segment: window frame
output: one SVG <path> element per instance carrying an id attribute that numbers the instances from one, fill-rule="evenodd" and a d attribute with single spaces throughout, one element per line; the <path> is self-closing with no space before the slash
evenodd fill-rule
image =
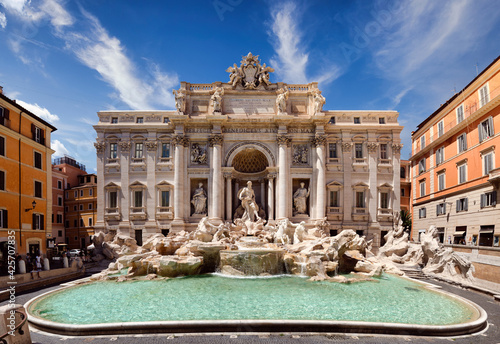
<path id="1" fill-rule="evenodd" d="M 468 147 L 467 146 L 467 135 L 465 132 L 460 135 L 457 136 L 457 151 L 459 154 L 463 152 L 467 151 Z"/>
<path id="2" fill-rule="evenodd" d="M 494 136 L 495 134 L 494 125 L 492 116 L 490 116 L 478 124 L 478 131 L 479 141 L 480 143 Z"/>
<path id="3" fill-rule="evenodd" d="M 364 159 L 363 144 L 358 142 L 354 144 L 354 155 L 355 159 Z M 360 156 L 358 156 L 358 151 L 360 154 Z M 359 146 L 359 151 L 358 149 Z"/>
<path id="4" fill-rule="evenodd" d="M 426 182 L 425 180 L 421 180 L 420 182 L 419 180 L 419 185 L 420 197 L 422 197 L 426 196 Z"/>
<path id="5" fill-rule="evenodd" d="M 425 172 L 426 170 L 426 159 L 425 157 L 420 160 L 419 161 L 418 166 L 419 170 L 419 174 L 421 174 Z"/>
<path id="6" fill-rule="evenodd" d="M 2 156 L 6 157 L 6 138 L 4 136 L 0 135 L 0 156 Z"/>
<path id="7" fill-rule="evenodd" d="M 446 147 L 442 146 L 438 148 L 435 153 L 436 159 L 436 165 L 439 165 L 443 163 L 445 159 L 444 158 L 444 154 L 445 148 Z"/>
<path id="8" fill-rule="evenodd" d="M 479 108 L 480 108 L 487 104 L 490 100 L 489 88 L 489 84 L 487 82 L 485 85 L 480 88 L 479 88 L 478 92 L 479 102 Z M 483 95 L 481 94 L 482 92 L 483 94 Z"/>
<path id="9" fill-rule="evenodd" d="M 34 197 L 37 198 L 43 198 L 43 183 L 41 181 L 35 180 L 34 181 Z M 39 189 L 40 191 L 38 196 L 37 193 L 38 195 L 37 189 L 37 185 L 39 185 Z"/>
<path id="10" fill-rule="evenodd" d="M 109 159 L 117 159 L 118 154 L 117 152 L 117 148 L 118 144 L 115 142 L 110 142 L 109 145 Z"/>
<path id="11" fill-rule="evenodd" d="M 444 135 L 444 120 L 442 120 L 437 123 L 437 132 L 438 136 L 436 137 L 442 137 L 440 136 Z"/>
<path id="12" fill-rule="evenodd" d="M 463 197 L 456 200 L 456 212 L 463 212 L 468 211 L 468 197 Z"/>
<path id="13" fill-rule="evenodd" d="M 494 152 L 493 150 L 489 150 L 488 152 L 481 154 L 482 164 L 482 168 L 483 176 L 487 176 L 491 170 L 495 169 L 495 159 Z M 489 161 L 489 166 L 487 166 L 487 161 Z M 489 167 L 489 169 L 486 168 Z"/>
<path id="14" fill-rule="evenodd" d="M 445 172 L 439 172 L 438 174 L 437 172 L 438 187 L 438 191 L 442 191 L 442 190 L 446 189 L 446 176 Z"/>
<path id="15" fill-rule="evenodd" d="M 467 162 L 463 162 L 465 163 L 457 164 L 457 176 L 458 184 L 462 184 L 466 182 L 467 182 Z M 463 179 L 462 181 L 461 175 L 462 175 L 461 171 L 463 169 Z"/>
<path id="16" fill-rule="evenodd" d="M 39 152 L 35 150 L 33 152 L 33 167 L 38 169 L 43 170 L 43 164 L 42 153 Z M 37 158 L 38 156 L 38 160 Z"/>

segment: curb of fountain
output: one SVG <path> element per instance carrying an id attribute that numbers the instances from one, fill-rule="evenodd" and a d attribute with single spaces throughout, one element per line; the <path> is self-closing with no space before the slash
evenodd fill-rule
<path id="1" fill-rule="evenodd" d="M 61 291 L 86 280 L 86 278 L 78 281 L 74 281 L 61 288 L 40 295 L 28 301 L 24 306 L 28 314 L 28 320 L 31 326 L 43 331 L 65 335 L 79 336 L 125 334 L 181 333 L 246 332 L 285 332 L 347 333 L 397 335 L 434 336 L 445 337 L 474 334 L 487 328 L 487 313 L 478 305 L 460 296 L 438 290 L 435 285 L 420 281 L 418 282 L 435 291 L 456 299 L 466 304 L 475 310 L 477 316 L 475 320 L 463 324 L 445 325 L 426 325 L 348 321 L 314 320 L 216 320 L 177 321 L 128 322 L 124 323 L 110 323 L 81 325 L 58 323 L 39 318 L 31 314 L 30 307 L 46 295 Z"/>

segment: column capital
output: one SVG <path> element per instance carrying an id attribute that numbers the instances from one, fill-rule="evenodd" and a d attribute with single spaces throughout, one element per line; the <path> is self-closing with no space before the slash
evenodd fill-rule
<path id="1" fill-rule="evenodd" d="M 352 144 L 352 142 L 342 142 L 341 144 L 343 152 L 351 152 Z"/>
<path id="2" fill-rule="evenodd" d="M 395 153 L 400 153 L 400 151 L 403 147 L 403 144 L 399 143 L 396 143 L 392 145 L 392 148 Z"/>
<path id="3" fill-rule="evenodd" d="M 377 149 L 379 145 L 377 142 L 368 142 L 367 144 L 367 148 L 370 153 L 372 153 L 376 152 Z"/>
<path id="4" fill-rule="evenodd" d="M 232 172 L 224 172 L 223 175 L 225 179 L 232 179 L 233 177 L 233 176 Z"/>
<path id="5" fill-rule="evenodd" d="M 157 149 L 158 143 L 155 141 L 146 141 L 145 143 L 147 151 L 155 151 Z"/>
<path id="6" fill-rule="evenodd" d="M 223 142 L 223 136 L 219 134 L 214 134 L 216 135 L 212 135 L 209 139 L 209 146 L 212 147 L 216 145 L 217 145 L 221 146 Z"/>
<path id="7" fill-rule="evenodd" d="M 277 135 L 277 138 L 276 138 L 278 145 L 287 145 L 285 146 L 290 147 L 291 143 L 291 138 L 285 135 Z"/>
<path id="8" fill-rule="evenodd" d="M 311 140 L 314 147 L 322 146 L 325 145 L 327 140 L 325 135 L 318 135 Z"/>
<path id="9" fill-rule="evenodd" d="M 119 144 L 121 151 L 130 151 L 131 147 L 131 142 L 129 141 L 120 141 Z"/>
<path id="10" fill-rule="evenodd" d="M 94 142 L 94 145 L 98 154 L 104 153 L 105 149 L 105 143 L 103 142 Z"/>
<path id="11" fill-rule="evenodd" d="M 181 135 L 177 135 L 173 137 L 172 136 L 172 141 L 171 141 L 174 146 L 178 145 L 186 147 L 189 145 L 189 138 L 188 140 L 187 136 Z"/>
<path id="12" fill-rule="evenodd" d="M 268 173 L 266 176 L 266 179 L 271 180 L 276 179 L 277 177 L 277 172 L 270 172 L 272 173 Z"/>

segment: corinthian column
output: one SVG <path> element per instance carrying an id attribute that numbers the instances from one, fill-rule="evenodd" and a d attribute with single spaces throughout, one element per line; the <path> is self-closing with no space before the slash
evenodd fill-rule
<path id="1" fill-rule="evenodd" d="M 287 190 L 289 179 L 289 169 L 287 155 L 287 147 L 291 144 L 291 139 L 284 135 L 278 135 L 277 140 L 279 147 L 279 159 L 278 164 L 279 168 L 278 183 L 278 194 L 279 194 L 277 210 L 277 219 L 282 219 L 287 217 L 287 202 L 289 202 L 287 195 Z"/>
<path id="2" fill-rule="evenodd" d="M 315 167 L 317 170 L 316 193 L 316 213 L 315 215 L 316 219 L 321 219 L 325 217 L 325 213 L 326 195 L 325 190 L 326 184 L 325 175 L 326 171 L 325 154 L 325 149 L 326 137 L 323 135 L 318 135 L 313 140 L 313 144 L 316 148 L 316 156 Z"/>
<path id="3" fill-rule="evenodd" d="M 221 148 L 223 140 L 223 135 L 215 135 L 210 138 L 209 143 L 210 147 L 212 147 L 212 158 L 210 162 L 213 173 L 212 176 L 211 208 L 209 208 L 209 218 L 216 221 L 222 221 L 222 208 L 223 192 L 222 169 L 221 163 L 222 159 L 222 155 Z"/>
<path id="4" fill-rule="evenodd" d="M 226 180 L 226 220 L 228 221 L 232 221 L 232 190 L 231 186 L 232 180 L 232 174 L 230 173 L 225 173 L 224 176 Z"/>
<path id="5" fill-rule="evenodd" d="M 174 221 L 184 221 L 184 216 L 183 195 L 184 185 L 185 165 L 183 157 L 184 149 L 184 145 L 188 145 L 188 139 L 184 136 L 175 136 L 172 141 L 172 143 L 175 147 L 174 152 Z"/>
<path id="6" fill-rule="evenodd" d="M 268 182 L 268 201 L 267 203 L 268 221 L 273 221 L 274 219 L 274 179 L 276 178 L 276 174 L 275 173 L 271 173 L 267 176 Z"/>

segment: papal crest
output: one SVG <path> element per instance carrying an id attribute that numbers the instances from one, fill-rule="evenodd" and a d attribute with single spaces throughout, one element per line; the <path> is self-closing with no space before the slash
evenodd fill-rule
<path id="1" fill-rule="evenodd" d="M 243 56 L 239 67 L 234 64 L 225 71 L 231 73 L 229 84 L 231 84 L 233 88 L 237 87 L 238 85 L 242 86 L 246 89 L 254 89 L 260 86 L 266 87 L 270 84 L 269 79 L 269 72 L 274 72 L 274 69 L 265 65 L 266 64 L 261 65 L 257 55 L 255 56 L 249 52 L 246 56 Z"/>

